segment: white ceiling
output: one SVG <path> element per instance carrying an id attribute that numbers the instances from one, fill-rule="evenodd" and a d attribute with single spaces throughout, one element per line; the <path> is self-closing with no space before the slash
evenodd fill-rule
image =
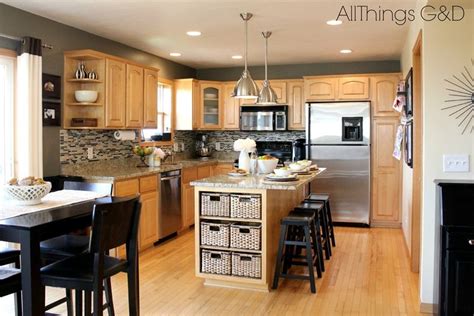
<path id="1" fill-rule="evenodd" d="M 260 32 L 267 30 L 274 32 L 269 41 L 269 64 L 286 64 L 399 59 L 407 31 L 408 26 L 399 26 L 391 21 L 379 22 L 346 22 L 339 26 L 327 26 L 325 21 L 336 18 L 342 4 L 348 9 L 350 4 L 362 4 L 354 1 L 307 0 L 279 1 L 264 0 L 242 1 L 216 0 L 167 0 L 78 0 L 74 1 L 62 0 L 3 0 L 4 3 L 33 13 L 131 46 L 174 61 L 197 68 L 225 67 L 242 65 L 244 61 L 231 59 L 232 55 L 243 54 L 244 46 L 244 24 L 239 16 L 240 12 L 252 12 L 254 16 L 249 23 L 249 65 L 263 65 L 264 49 L 264 42 Z M 377 1 L 362 1 L 374 9 L 407 9 L 415 7 L 416 0 L 381 0 Z M 199 30 L 203 34 L 199 37 L 189 37 L 184 33 L 191 30 Z M 339 49 L 348 48 L 353 50 L 352 54 L 346 55 L 340 54 Z M 182 57 L 170 57 L 169 52 L 180 52 Z"/>

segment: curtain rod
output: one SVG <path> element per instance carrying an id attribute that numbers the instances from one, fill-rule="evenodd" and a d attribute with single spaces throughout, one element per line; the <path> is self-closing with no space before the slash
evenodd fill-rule
<path id="1" fill-rule="evenodd" d="M 14 36 L 11 36 L 6 34 L 0 33 L 0 37 L 1 37 L 9 39 L 20 42 L 23 42 L 23 38 L 18 37 Z M 55 48 L 52 45 L 44 43 L 42 46 L 44 48 L 51 49 Z"/>

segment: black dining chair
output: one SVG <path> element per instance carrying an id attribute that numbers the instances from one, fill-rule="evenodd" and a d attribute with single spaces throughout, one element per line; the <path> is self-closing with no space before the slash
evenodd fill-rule
<path id="1" fill-rule="evenodd" d="M 66 234 L 40 242 L 41 257 L 44 264 L 49 264 L 84 252 L 88 250 L 90 237 L 88 235 Z M 112 194 L 112 183 L 95 183 L 72 181 L 64 181 L 64 190 L 68 190 L 91 191 L 108 195 Z M 67 302 L 68 315 L 72 315 L 72 294 L 70 290 L 66 288 L 66 296 L 47 305 L 45 309 L 50 309 Z M 110 315 L 114 315 L 112 297 L 110 293 L 111 284 L 110 280 L 106 280 L 104 285 L 106 294 L 106 303 L 104 307 L 108 309 Z"/>
<path id="2" fill-rule="evenodd" d="M 90 314 L 90 297 L 93 292 L 93 314 L 99 316 L 103 315 L 103 289 L 105 280 L 120 272 L 128 273 L 129 311 L 130 316 L 139 315 L 138 262 L 138 229 L 141 206 L 138 194 L 137 196 L 121 198 L 111 197 L 101 199 L 94 205 L 92 227 L 89 250 L 78 255 L 64 259 L 41 268 L 41 279 L 44 286 L 58 287 L 76 290 L 76 294 L 85 291 L 85 313 Z M 110 249 L 116 248 L 126 243 L 126 260 L 113 257 L 106 254 Z M 76 303 L 76 315 L 82 314 L 82 295 L 75 295 L 80 301 Z"/>
<path id="3" fill-rule="evenodd" d="M 0 297 L 7 296 L 5 295 L 15 294 L 15 315 L 22 315 L 21 287 L 20 255 L 20 250 L 11 250 L 9 249 L 7 250 L 0 251 L 0 266 L 4 266 L 10 264 L 14 264 L 14 268 L 6 267 L 0 267 Z"/>

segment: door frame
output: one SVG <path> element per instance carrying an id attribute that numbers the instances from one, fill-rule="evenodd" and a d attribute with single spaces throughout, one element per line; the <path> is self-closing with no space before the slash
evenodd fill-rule
<path id="1" fill-rule="evenodd" d="M 413 176 L 412 197 L 411 232 L 411 253 L 410 262 L 411 270 L 418 273 L 420 268 L 421 228 L 422 189 L 423 139 L 423 104 L 422 89 L 423 85 L 422 70 L 422 31 L 420 30 L 412 51 L 413 73 L 413 162 Z"/>

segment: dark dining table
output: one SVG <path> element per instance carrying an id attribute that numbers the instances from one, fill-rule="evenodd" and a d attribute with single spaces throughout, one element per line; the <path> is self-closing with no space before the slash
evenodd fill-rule
<path id="1" fill-rule="evenodd" d="M 91 226 L 93 208 L 96 201 L 91 200 L 70 205 L 57 207 L 7 218 L 0 220 L 0 241 L 19 243 L 21 248 L 21 277 L 23 301 L 23 315 L 44 315 L 45 297 L 44 288 L 41 283 L 40 274 L 41 265 L 40 248 L 40 242 L 47 239 L 66 234 L 75 230 Z"/>

